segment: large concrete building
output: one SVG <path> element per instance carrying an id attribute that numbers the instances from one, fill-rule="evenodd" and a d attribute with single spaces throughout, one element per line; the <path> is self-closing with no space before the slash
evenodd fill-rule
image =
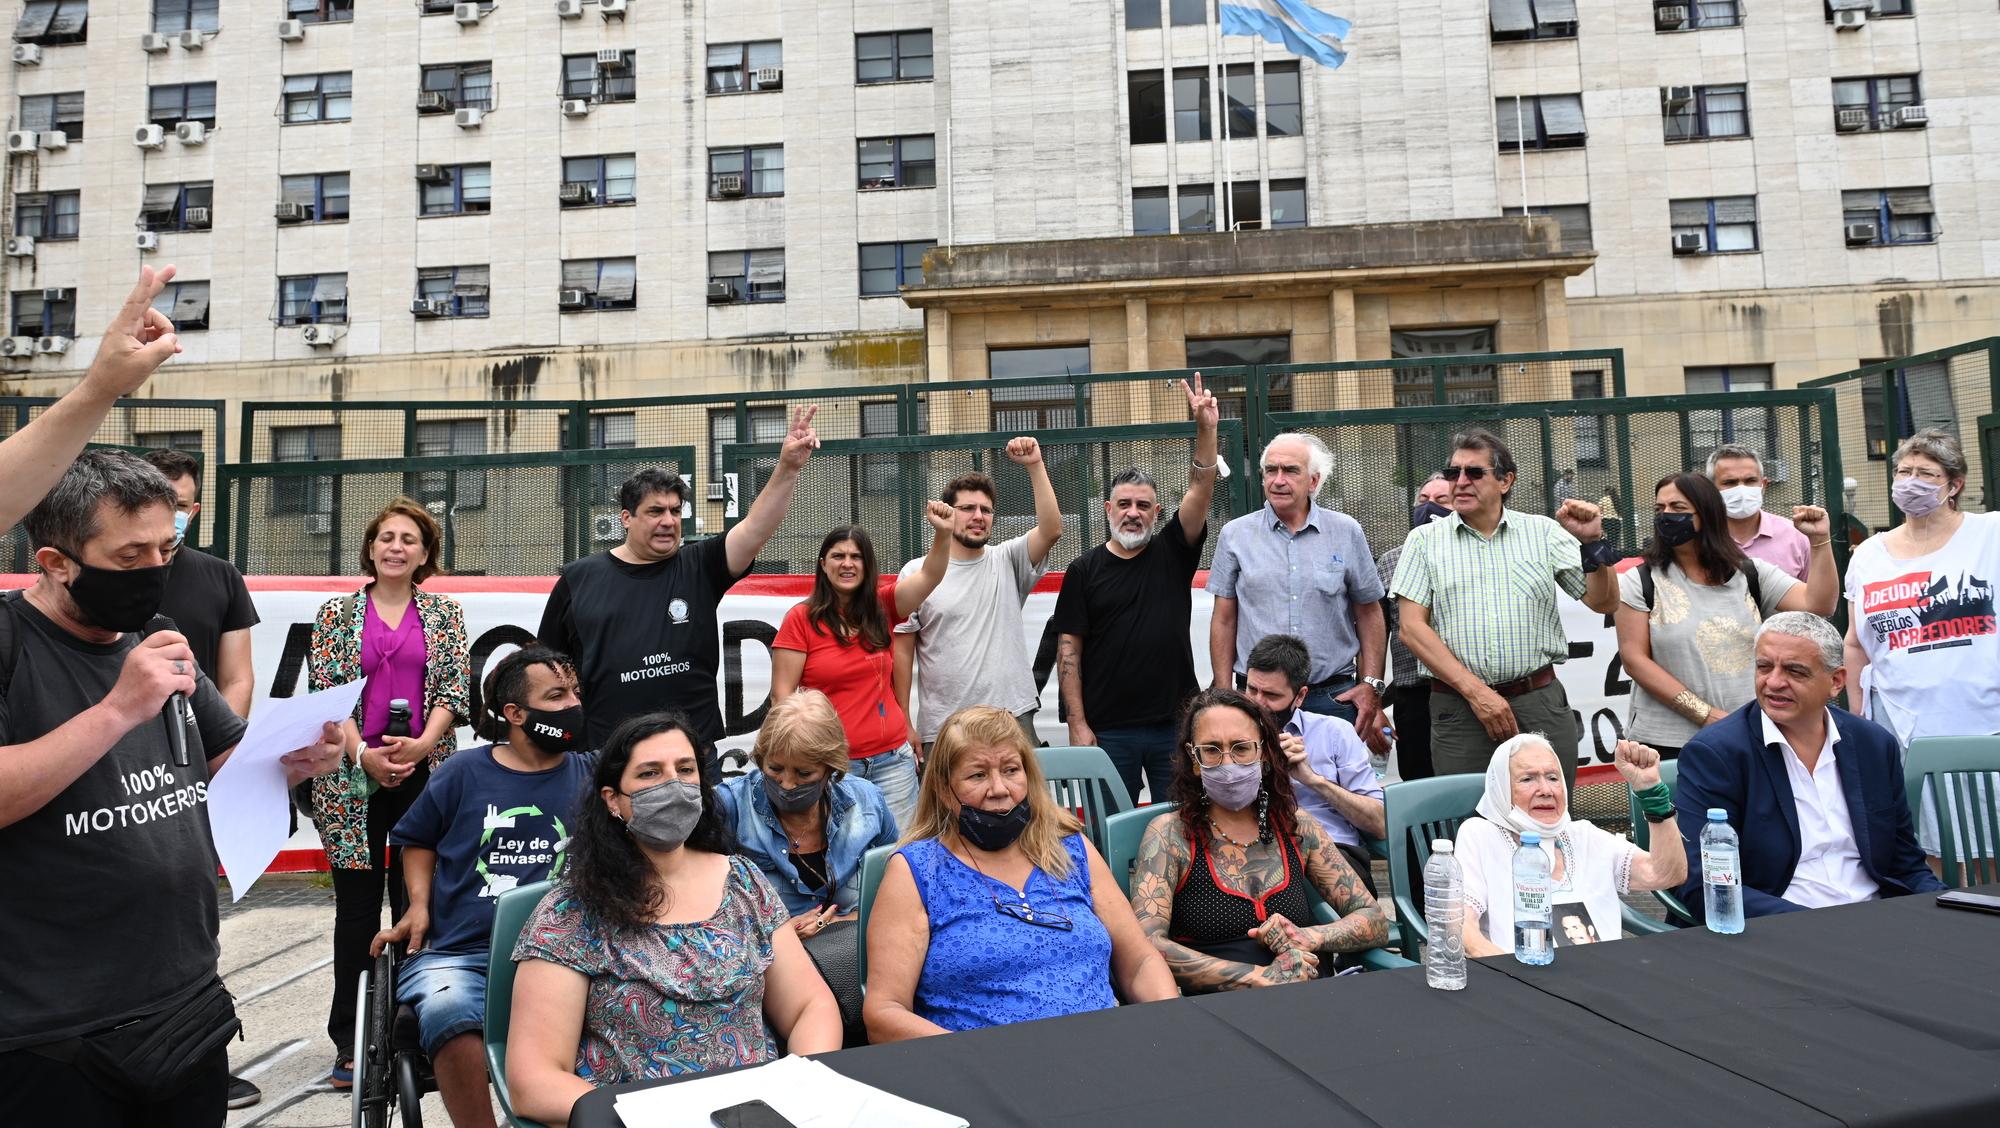
<path id="1" fill-rule="evenodd" d="M 1782 387 L 1839 369 L 2000 331 L 2000 17 L 1989 0 L 1629 0 L 1322 0 L 1356 26 L 1347 65 L 1329 70 L 1249 38 L 1217 38 L 1207 0 L 788 0 L 755 6 L 628 0 L 419 1 L 353 8 L 352 0 L 17 0 L 5 189 L 6 391 L 46 395 L 73 379 L 141 262 L 178 264 L 172 310 L 187 350 L 148 394 L 263 399 L 623 396 L 1266 361 L 1352 360 L 1397 354 L 1625 347 L 1634 394 Z"/>

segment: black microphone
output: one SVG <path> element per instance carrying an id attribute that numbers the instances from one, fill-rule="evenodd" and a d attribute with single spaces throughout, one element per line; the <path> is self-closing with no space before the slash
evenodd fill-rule
<path id="1" fill-rule="evenodd" d="M 187 698 L 183 693 L 177 692 L 170 695 L 163 709 L 163 716 L 174 761 L 177 766 L 188 766 L 190 762 L 186 739 Z M 143 631 L 142 638 L 163 631 L 177 631 L 177 626 L 171 618 L 157 613 Z"/>

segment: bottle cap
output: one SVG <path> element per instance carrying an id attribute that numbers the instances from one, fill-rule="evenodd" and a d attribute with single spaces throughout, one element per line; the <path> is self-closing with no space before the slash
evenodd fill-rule
<path id="1" fill-rule="evenodd" d="M 1448 839 L 1438 839 L 1433 841 L 1431 845 L 1433 854 L 1444 854 L 1448 855 L 1456 853 L 1453 841 Z"/>
<path id="2" fill-rule="evenodd" d="M 1709 808 L 1707 811 L 1707 820 L 1713 822 L 1727 822 L 1727 815 L 1725 810 L 1721 808 Z"/>
<path id="3" fill-rule="evenodd" d="M 1540 843 L 1540 835 L 1536 832 L 1523 832 L 1520 837 L 1522 846 L 1538 846 Z"/>
<path id="4" fill-rule="evenodd" d="M 398 709 L 409 710 L 410 703 L 407 699 L 399 698 L 395 698 L 390 700 L 390 709 Z"/>

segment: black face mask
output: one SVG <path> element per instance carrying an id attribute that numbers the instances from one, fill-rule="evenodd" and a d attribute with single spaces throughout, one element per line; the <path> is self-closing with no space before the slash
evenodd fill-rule
<path id="1" fill-rule="evenodd" d="M 1690 542 L 1699 534 L 1694 524 L 1694 515 L 1683 513 L 1660 513 L 1655 515 L 1655 535 L 1665 547 L 1674 548 Z"/>
<path id="2" fill-rule="evenodd" d="M 1454 510 L 1435 502 L 1426 502 L 1413 509 L 1411 522 L 1413 528 L 1420 527 L 1433 520 L 1440 519 L 1450 515 Z"/>
<path id="3" fill-rule="evenodd" d="M 524 707 L 528 717 L 522 727 L 524 732 L 538 749 L 551 754 L 573 753 L 581 746 L 585 738 L 585 715 L 581 704 L 558 710 L 542 710 Z"/>
<path id="4" fill-rule="evenodd" d="M 772 777 L 767 774 L 761 780 L 767 798 L 773 807 L 781 813 L 795 814 L 808 810 L 819 801 L 829 782 L 826 777 L 792 788 L 784 788 Z"/>
<path id="5" fill-rule="evenodd" d="M 68 585 L 68 593 L 86 624 L 105 630 L 124 633 L 140 631 L 159 613 L 172 565 L 128 569 L 103 568 L 87 564 L 64 551 L 79 571 Z"/>
<path id="6" fill-rule="evenodd" d="M 1013 844 L 1025 830 L 1030 820 L 1029 804 L 1024 800 L 1003 814 L 995 814 L 970 805 L 961 805 L 958 818 L 960 834 L 972 845 L 986 852 L 998 852 Z"/>

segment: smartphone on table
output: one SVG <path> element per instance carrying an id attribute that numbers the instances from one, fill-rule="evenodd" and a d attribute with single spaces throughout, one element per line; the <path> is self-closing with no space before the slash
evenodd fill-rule
<path id="1" fill-rule="evenodd" d="M 798 1128 L 794 1123 L 779 1113 L 763 1100 L 752 1100 L 714 1111 L 711 1115 L 712 1124 L 717 1128 Z"/>

